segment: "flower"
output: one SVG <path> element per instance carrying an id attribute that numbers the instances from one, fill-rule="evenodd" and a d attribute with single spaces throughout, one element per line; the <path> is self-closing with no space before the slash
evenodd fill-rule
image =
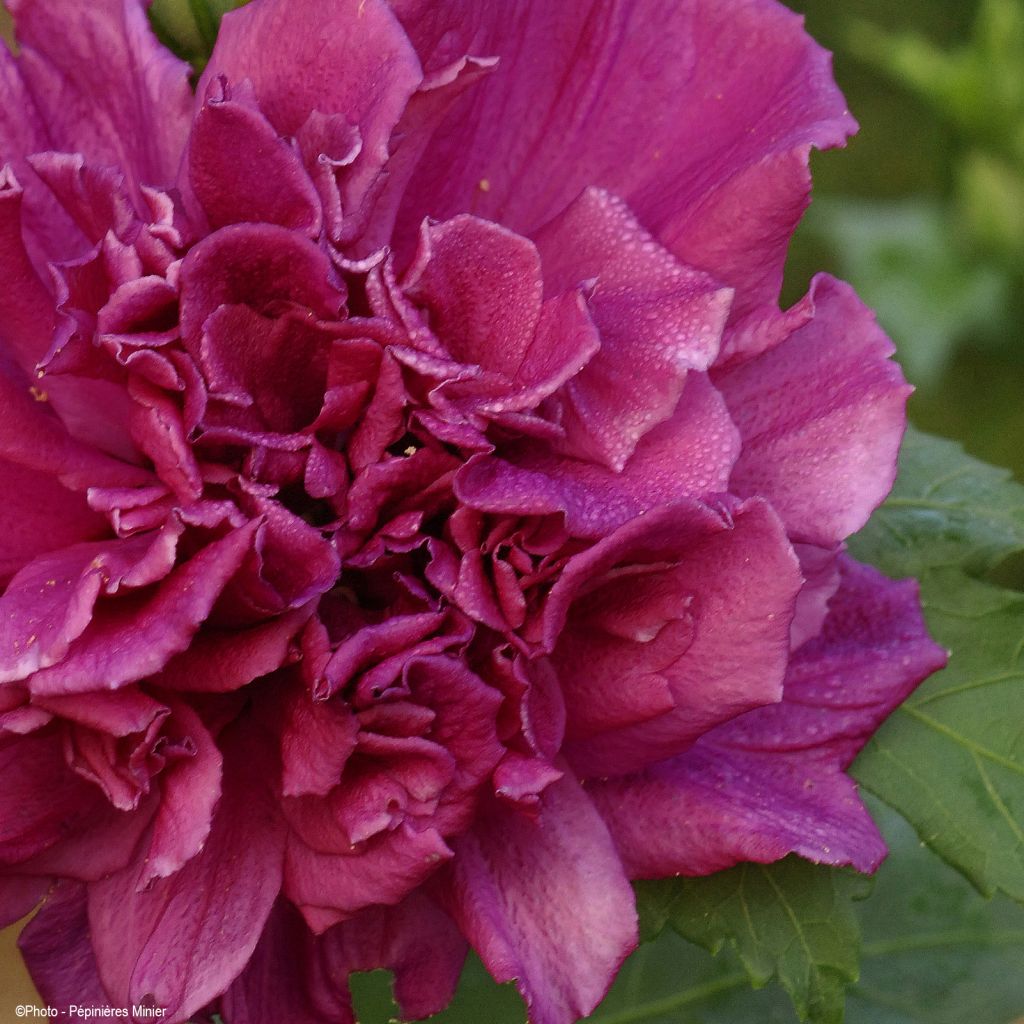
<path id="1" fill-rule="evenodd" d="M 12 922 L 43 899 L 20 944 L 47 1002 L 162 1008 L 171 1022 L 217 1011 L 228 1024 L 349 1022 L 348 974 L 387 966 L 405 1016 L 426 1016 L 447 1004 L 469 943 L 498 980 L 516 979 L 535 1024 L 565 1024 L 595 1007 L 638 937 L 630 879 L 701 873 L 789 854 L 872 871 L 885 847 L 844 770 L 874 728 L 944 656 L 925 634 L 913 584 L 889 582 L 842 551 L 891 486 L 908 391 L 880 328 L 846 285 L 820 276 L 803 302 L 782 313 L 777 300 L 787 241 L 808 196 L 808 147 L 839 144 L 853 128 L 822 52 L 772 0 L 493 2 L 478 0 L 257 0 L 228 16 L 193 97 L 185 67 L 153 40 L 141 0 L 15 0 L 19 55 L 2 54 L 0 292 L 0 516 L 0 915 Z"/>

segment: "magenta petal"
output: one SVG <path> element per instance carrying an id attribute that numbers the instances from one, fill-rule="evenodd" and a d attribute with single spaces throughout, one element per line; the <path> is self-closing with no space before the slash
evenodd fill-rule
<path id="1" fill-rule="evenodd" d="M 211 395 L 250 405 L 268 430 L 287 433 L 303 428 L 314 420 L 324 401 L 323 384 L 330 334 L 305 314 L 284 315 L 273 321 L 244 305 L 224 305 L 207 318 L 199 351 L 200 364 L 209 383 Z"/>
<path id="2" fill-rule="evenodd" d="M 153 722 L 166 716 L 168 712 L 166 706 L 136 687 L 128 687 L 118 691 L 105 691 L 87 694 L 75 694 L 38 698 L 37 704 L 68 722 L 73 722 L 106 734 L 111 737 L 123 737 L 146 731 Z"/>
<path id="3" fill-rule="evenodd" d="M 499 61 L 493 57 L 456 54 L 450 62 L 438 67 L 429 66 L 418 89 L 410 99 L 392 135 L 392 144 L 395 148 L 387 162 L 387 177 L 373 206 L 372 217 L 361 234 L 355 238 L 353 248 L 359 255 L 368 255 L 389 244 L 398 207 L 425 148 L 452 105 L 460 95 L 494 70 Z M 407 253 L 403 250 L 400 254 L 404 260 Z"/>
<path id="4" fill-rule="evenodd" d="M 10 163 L 0 173 L 4 189 L 11 187 L 15 173 L 25 190 L 22 212 L 22 233 L 28 255 L 37 272 L 45 279 L 47 272 L 47 262 L 52 259 L 65 259 L 86 251 L 87 242 L 46 187 L 36 177 L 26 159 L 29 155 L 53 148 L 46 123 L 20 71 L 16 60 L 5 45 L 0 51 L 0 152 L 4 161 Z"/>
<path id="5" fill-rule="evenodd" d="M 76 763 L 86 751 L 81 740 L 94 734 L 92 728 L 109 729 L 106 746 L 99 744 L 99 758 L 116 756 L 116 737 L 143 730 L 167 713 L 163 706 L 135 690 L 121 692 L 54 698 L 45 702 L 54 715 L 66 716 L 64 729 L 50 729 L 22 739 L 18 748 L 3 749 L 0 784 L 9 803 L 0 808 L 5 826 L 0 832 L 0 861 L 18 865 L 26 874 L 91 880 L 121 869 L 129 860 L 154 811 L 154 794 L 140 800 L 133 811 L 117 810 L 101 790 L 98 772 L 83 770 L 92 767 L 103 770 L 102 759 L 90 765 Z M 21 760 L 10 758 L 11 750 L 21 750 Z"/>
<path id="6" fill-rule="evenodd" d="M 770 152 L 712 186 L 700 200 L 671 218 L 659 235 L 680 259 L 702 267 L 736 289 L 723 350 L 728 352 L 737 342 L 733 337 L 752 316 L 777 313 L 784 266 L 791 236 L 810 201 L 811 178 L 808 159 L 811 146 L 838 146 L 857 126 L 848 113 L 839 114 L 844 105 L 838 91 L 833 91 L 823 120 L 805 125 L 806 134 L 798 131 L 787 140 L 794 148 Z M 832 89 L 825 51 L 815 50 L 819 88 Z M 765 135 L 757 131 L 754 136 L 764 143 Z M 778 136 L 765 148 L 773 148 Z"/>
<path id="7" fill-rule="evenodd" d="M 350 708 L 338 701 L 315 701 L 304 687 L 292 691 L 288 699 L 281 732 L 282 792 L 285 797 L 295 797 L 313 794 L 325 797 L 340 782 L 344 766 L 355 747 L 359 729 L 357 721 Z"/>
<path id="8" fill-rule="evenodd" d="M 477 793 L 501 759 L 504 750 L 497 737 L 497 716 L 503 699 L 498 691 L 488 686 L 459 661 L 449 657 L 423 657 L 411 662 L 406 672 L 407 681 L 416 699 L 437 714 L 430 731 L 430 739 L 449 753 L 454 760 L 455 774 L 441 799 L 432 821 L 446 834 L 455 834 L 469 826 L 477 803 Z"/>
<path id="9" fill-rule="evenodd" d="M 675 413 L 643 438 L 620 474 L 601 466 L 555 454 L 544 443 L 528 442 L 509 445 L 498 454 L 473 457 L 456 475 L 456 493 L 464 503 L 488 512 L 540 515 L 564 511 L 568 530 L 577 537 L 600 538 L 636 516 L 657 506 L 725 491 L 740 442 L 722 399 L 704 374 L 691 372 Z"/>
<path id="10" fill-rule="evenodd" d="M 221 797 L 222 757 L 213 737 L 197 713 L 183 701 L 172 701 L 170 719 L 163 726 L 164 737 L 186 747 L 187 755 L 166 767 L 159 778 L 160 802 L 154 818 L 147 856 L 147 866 L 140 880 L 140 886 L 148 886 L 152 880 L 171 875 L 202 851 L 209 835 L 215 807 Z"/>
<path id="11" fill-rule="evenodd" d="M 843 579 L 821 636 L 804 644 L 794 657 L 786 680 L 783 703 L 755 710 L 706 734 L 687 754 L 632 777 L 592 784 L 589 791 L 610 826 L 631 877 L 662 877 L 676 873 L 703 875 L 742 861 L 771 862 L 793 852 L 815 861 L 874 871 L 885 854 L 885 845 L 844 770 L 885 717 L 928 675 L 945 664 L 946 654 L 926 636 L 914 582 L 892 583 L 873 570 L 843 558 Z"/>
<path id="12" fill-rule="evenodd" d="M 109 528 L 105 521 L 89 509 L 84 497 L 70 491 L 48 475 L 0 459 L 0 492 L 5 496 L 0 508 L 0 584 L 8 580 L 19 570 L 38 556 L 57 549 L 107 535 Z M 0 625 L 0 635 L 5 630 Z"/>
<path id="13" fill-rule="evenodd" d="M 90 882 L 106 877 L 130 863 L 151 820 L 156 806 L 156 793 L 145 799 L 135 811 L 126 812 L 116 809 L 92 783 L 87 783 L 98 799 L 87 809 L 73 831 L 25 864 L 33 873 Z"/>
<path id="14" fill-rule="evenodd" d="M 323 670 L 323 692 L 315 691 L 315 696 L 322 698 L 332 695 L 377 661 L 405 652 L 432 634 L 442 625 L 443 613 L 428 612 L 419 614 L 393 616 L 376 625 L 367 626 L 357 631 L 337 646 Z"/>
<path id="15" fill-rule="evenodd" d="M 100 1008 L 109 1006 L 110 1002 L 99 978 L 90 937 L 85 886 L 64 881 L 49 894 L 36 915 L 21 933 L 18 944 L 37 990 L 47 1005 L 63 1010 L 65 1015 L 70 1004 Z"/>
<path id="16" fill-rule="evenodd" d="M 549 601 L 544 634 L 558 641 L 552 657 L 566 696 L 568 735 L 565 752 L 578 774 L 592 778 L 624 773 L 682 752 L 709 729 L 753 707 L 779 701 L 789 652 L 790 625 L 801 581 L 798 564 L 777 517 L 763 501 L 743 504 L 725 517 L 697 504 L 662 509 L 632 523 L 568 564 Z M 560 638 L 555 628 L 569 601 L 574 600 Z"/>
<path id="17" fill-rule="evenodd" d="M 208 317 L 222 305 L 247 304 L 259 311 L 275 303 L 296 303 L 328 318 L 336 317 L 341 301 L 341 295 L 333 282 L 335 274 L 327 256 L 310 240 L 277 225 L 245 223 L 227 226 L 209 236 L 190 250 L 181 267 L 181 332 L 187 346 L 198 357 L 200 339 Z"/>
<path id="18" fill-rule="evenodd" d="M 160 185 L 173 182 L 186 136 L 192 105 L 187 66 L 158 43 L 148 25 L 145 6 L 140 0 L 14 0 L 10 4 L 21 49 L 19 64 L 52 140 L 48 148 L 83 153 L 93 162 L 122 167 L 136 187 L 141 184 Z"/>
<path id="19" fill-rule="evenodd" d="M 796 544 L 794 549 L 800 561 L 801 572 L 805 581 L 797 600 L 791 631 L 791 647 L 794 651 L 807 640 L 819 635 L 827 616 L 830 602 L 840 584 L 840 555 L 842 548 L 831 549 L 801 544 Z"/>
<path id="20" fill-rule="evenodd" d="M 351 1003 L 344 979 L 323 968 L 318 943 L 298 912 L 287 900 L 279 899 L 269 917 L 258 944 L 242 973 L 231 985 L 220 1000 L 222 1018 L 234 1024 L 337 1024 L 354 1024 Z"/>
<path id="21" fill-rule="evenodd" d="M 166 530 L 122 540 L 77 544 L 38 558 L 26 565 L 11 581 L 0 602 L 0 680 L 22 679 L 31 673 L 59 662 L 90 623 L 96 602 L 102 594 L 112 594 L 122 589 L 149 585 L 167 576 L 173 566 L 176 553 L 177 530 Z"/>
<path id="22" fill-rule="evenodd" d="M 25 157 L 52 148 L 45 121 L 25 81 L 17 61 L 6 44 L 0 52 L 0 138 L 5 163 L 14 162 L 19 178 L 26 167 Z M 26 175 L 25 179 L 31 192 L 39 192 L 38 184 L 33 177 Z M 9 170 L 5 176 L 10 178 Z"/>
<path id="23" fill-rule="evenodd" d="M 607 829 L 585 792 L 570 774 L 545 788 L 536 821 L 496 803 L 481 814 L 473 830 L 455 842 L 455 859 L 445 885 L 446 900 L 457 923 L 497 982 L 515 981 L 526 1002 L 532 1024 L 569 1024 L 590 1013 L 607 991 L 621 963 L 637 944 L 637 923 L 633 894 Z"/>
<path id="24" fill-rule="evenodd" d="M 429 310 L 432 331 L 443 340 L 449 354 L 456 362 L 477 366 L 515 380 L 529 349 L 539 319 L 543 288 L 540 258 L 533 243 L 493 223 L 463 215 L 441 224 L 424 224 L 420 251 L 402 287 Z"/>
<path id="25" fill-rule="evenodd" d="M 322 221 L 319 197 L 297 154 L 279 135 L 258 110 L 233 98 L 215 80 L 211 85 L 213 91 L 194 118 L 188 149 L 189 182 L 213 229 L 233 223 L 261 221 L 300 231 L 314 238 L 318 235 Z"/>
<path id="26" fill-rule="evenodd" d="M 449 916 L 427 895 L 417 891 L 395 907 L 372 907 L 327 932 L 321 939 L 322 954 L 330 965 L 350 971 L 363 971 L 386 968 L 394 972 L 394 995 L 404 1020 L 419 1020 L 443 1010 L 454 994 L 467 951 L 467 944 Z"/>
<path id="27" fill-rule="evenodd" d="M 453 854 L 437 831 L 429 828 L 418 832 L 406 824 L 396 829 L 372 838 L 353 847 L 349 855 L 317 852 L 294 832 L 290 835 L 286 858 L 284 892 L 300 909 L 310 927 L 318 933 L 373 904 L 397 904 L 436 871 Z"/>
<path id="28" fill-rule="evenodd" d="M 562 423 L 567 433 L 565 452 L 621 470 L 643 435 L 673 414 L 682 391 L 688 369 L 706 370 L 716 357 L 732 294 L 716 284 L 708 275 L 682 265 L 647 234 L 620 200 L 598 189 L 589 189 L 564 212 L 536 235 L 548 291 L 560 292 L 592 279 L 595 287 L 588 306 L 600 335 L 600 352 L 564 390 Z"/>
<path id="29" fill-rule="evenodd" d="M 813 317 L 777 346 L 735 368 L 714 375 L 742 437 L 742 450 L 732 477 L 731 490 L 742 495 L 761 494 L 779 511 L 793 539 L 829 548 L 859 529 L 890 490 L 895 477 L 897 454 L 906 423 L 905 404 L 910 391 L 897 364 L 890 360 L 894 347 L 849 286 L 820 274 L 810 288 Z"/>
<path id="30" fill-rule="evenodd" d="M 338 0 L 327 7 L 315 0 L 265 0 L 225 15 L 212 56 L 196 91 L 203 97 L 210 83 L 222 74 L 231 82 L 251 81 L 261 110 L 282 136 L 295 136 L 314 111 L 327 115 L 343 115 L 348 124 L 357 126 L 362 145 L 349 170 L 341 201 L 346 214 L 358 207 L 388 158 L 390 135 L 421 78 L 420 64 L 404 33 L 384 0 Z M 303 68 L 301 76 L 294 74 L 297 67 Z"/>
<path id="31" fill-rule="evenodd" d="M 251 957 L 280 888 L 283 834 L 273 795 L 273 760 L 266 755 L 271 741 L 249 719 L 234 726 L 224 737 L 225 776 L 223 793 L 206 845 L 181 870 L 140 892 L 140 885 L 150 871 L 141 854 L 127 869 L 89 886 L 89 921 L 101 978 L 115 1005 L 131 1005 L 148 1001 L 167 1010 L 168 1020 L 185 1020 L 228 987 Z"/>
<path id="32" fill-rule="evenodd" d="M 839 144 L 855 126 L 831 77 L 828 55 L 804 35 L 800 18 L 769 0 L 642 0 L 616 8 L 595 0 L 581 4 L 535 3 L 522 10 L 512 33 L 502 5 L 482 6 L 466 0 L 439 7 L 430 0 L 396 0 L 394 7 L 425 61 L 472 53 L 500 56 L 500 65 L 459 100 L 425 152 L 401 212 L 399 231 L 409 236 L 425 214 L 441 219 L 467 209 L 527 235 L 559 213 L 586 187 L 599 186 L 623 197 L 643 225 L 687 263 L 703 268 L 757 303 L 776 298 L 786 243 L 806 197 L 806 148 Z M 701 215 L 718 204 L 717 192 L 742 176 L 744 189 L 729 192 L 729 216 L 720 215 L 715 226 L 734 233 L 727 248 Z M 753 200 L 763 191 L 787 196 L 783 224 L 774 205 Z M 739 251 L 755 253 L 738 268 L 728 258 Z M 794 166 L 777 162 L 788 153 L 798 154 Z"/>
<path id="33" fill-rule="evenodd" d="M 0 456 L 18 465 L 48 473 L 72 490 L 82 491 L 90 487 L 131 487 L 155 482 L 148 471 L 113 458 L 74 438 L 51 406 L 45 385 L 30 380 L 8 360 L 6 353 L 0 352 Z"/>
<path id="34" fill-rule="evenodd" d="M 224 630 L 208 627 L 195 637 L 186 650 L 172 658 L 153 681 L 164 689 L 220 693 L 241 689 L 253 681 L 274 671 L 287 662 L 291 642 L 303 628 L 313 609 L 311 605 L 275 618 L 268 622 L 245 630 Z"/>
<path id="35" fill-rule="evenodd" d="M 60 735 L 48 731 L 0 743 L 0 865 L 14 865 L 47 850 L 69 833 L 79 830 L 104 800 L 95 786 L 69 771 Z"/>
<path id="36" fill-rule="evenodd" d="M 27 161 L 92 245 L 100 244 L 109 231 L 120 236 L 131 232 L 136 217 L 123 175 L 117 170 L 101 165 L 87 164 L 81 153 L 47 153 L 31 155 Z"/>
<path id="37" fill-rule="evenodd" d="M 256 951 L 245 971 L 227 991 L 219 1004 L 223 1018 L 236 1024 L 350 1024 L 354 1021 L 347 981 L 353 972 L 385 968 L 395 972 L 394 992 L 404 1020 L 422 1019 L 443 1009 L 453 996 L 468 947 L 451 920 L 429 897 L 417 892 L 395 907 L 371 907 L 316 938 L 294 908 L 283 899 L 275 906 Z"/>
<path id="38" fill-rule="evenodd" d="M 164 580 L 149 598 L 124 597 L 96 615 L 63 661 L 38 671 L 32 678 L 32 690 L 40 695 L 68 693 L 116 687 L 151 675 L 163 668 L 171 657 L 187 648 L 192 637 L 209 614 L 222 589 L 238 569 L 252 545 L 256 526 L 255 522 L 209 545 Z"/>
<path id="39" fill-rule="evenodd" d="M 567 382 L 577 376 L 599 350 L 601 341 L 593 323 L 588 306 L 580 290 L 568 290 L 543 302 L 534 337 L 519 368 L 518 381 L 524 389 L 521 394 L 487 403 L 485 409 L 498 411 L 534 408 L 543 399 L 553 394 Z"/>
<path id="40" fill-rule="evenodd" d="M 22 234 L 22 215 L 23 191 L 9 167 L 0 170 L 0 270 L 6 285 L 0 293 L 0 339 L 14 355 L 23 369 L 32 373 L 36 362 L 48 351 L 54 320 L 54 299 L 31 263 Z"/>

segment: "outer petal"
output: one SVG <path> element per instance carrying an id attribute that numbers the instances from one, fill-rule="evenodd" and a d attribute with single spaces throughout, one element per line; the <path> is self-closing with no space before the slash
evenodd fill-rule
<path id="1" fill-rule="evenodd" d="M 501 64 L 457 103 L 425 152 L 401 213 L 399 234 L 409 236 L 425 213 L 438 218 L 469 210 L 527 235 L 562 210 L 587 186 L 601 186 L 623 197 L 641 222 L 687 263 L 709 271 L 740 292 L 740 307 L 776 299 L 788 237 L 807 198 L 806 148 L 839 144 L 854 125 L 831 78 L 828 56 L 803 33 L 799 18 L 771 0 L 593 0 L 581 3 L 526 2 L 510 7 L 460 0 L 440 6 L 430 0 L 392 0 L 428 68 L 467 52 L 499 55 Z M 735 266 L 736 244 L 723 236 L 743 241 L 748 259 Z M 780 224 L 779 203 L 788 215 Z"/>
<path id="2" fill-rule="evenodd" d="M 346 984 L 344 980 L 325 973 L 317 941 L 298 912 L 282 898 L 274 907 L 255 951 L 241 974 L 226 991 L 220 1002 L 221 1017 L 234 1024 L 348 1024 L 354 1020 Z"/>
<path id="3" fill-rule="evenodd" d="M 120 166 L 133 184 L 161 185 L 173 181 L 187 132 L 192 103 L 187 66 L 162 47 L 151 33 L 142 0 L 12 0 L 11 7 L 21 48 L 19 66 L 49 134 L 53 149 L 83 153 L 92 162 Z"/>
<path id="4" fill-rule="evenodd" d="M 388 160 L 386 179 L 370 210 L 371 216 L 358 226 L 363 231 L 357 238 L 351 231 L 345 241 L 353 241 L 353 253 L 368 255 L 389 244 L 396 213 L 409 180 L 415 173 L 424 148 L 428 145 L 436 129 L 455 100 L 481 78 L 492 71 L 498 62 L 497 58 L 465 56 L 459 54 L 450 64 L 433 68 L 425 74 L 418 90 L 411 98 L 392 135 L 391 143 L 392 151 Z"/>
<path id="5" fill-rule="evenodd" d="M 633 895 L 605 826 L 576 780 L 569 774 L 545 788 L 536 821 L 496 803 L 480 816 L 475 829 L 455 842 L 456 857 L 445 885 L 446 902 L 463 932 L 498 982 L 516 981 L 534 1024 L 569 1024 L 590 1013 L 604 995 L 623 960 L 636 945 L 638 935 Z"/>
<path id="6" fill-rule="evenodd" d="M 149 867 L 141 856 L 126 869 L 89 887 L 89 918 L 100 975 L 114 1005 L 132 1005 L 148 1000 L 167 1010 L 167 1019 L 184 1020 L 226 989 L 242 970 L 253 953 L 280 888 L 284 836 L 273 794 L 272 740 L 257 729 L 251 718 L 234 726 L 224 741 L 225 770 L 224 793 L 203 850 L 173 876 L 139 891 Z"/>
<path id="7" fill-rule="evenodd" d="M 64 881 L 51 892 L 36 915 L 23 931 L 19 939 L 19 945 L 27 967 L 40 994 L 48 1006 L 60 1008 L 74 1004 L 99 1008 L 109 1006 L 109 999 L 100 981 L 90 939 L 85 885 Z"/>
<path id="8" fill-rule="evenodd" d="M 328 963 L 349 972 L 386 968 L 395 972 L 394 995 L 405 1020 L 419 1020 L 442 1010 L 454 995 L 467 949 L 466 942 L 449 916 L 428 896 L 418 890 L 396 907 L 372 907 L 326 933 L 320 941 Z"/>
<path id="9" fill-rule="evenodd" d="M 762 494 L 773 503 L 794 539 L 828 548 L 858 530 L 889 491 L 895 478 L 897 454 L 905 426 L 905 404 L 910 391 L 897 364 L 890 361 L 893 345 L 849 286 L 822 274 L 814 280 L 809 297 L 814 316 L 774 348 L 737 367 L 714 375 L 742 437 L 742 450 L 729 489 L 741 495 Z"/>
<path id="10" fill-rule="evenodd" d="M 913 582 L 892 583 L 873 570 L 843 558 L 843 579 L 821 636 L 805 644 L 792 659 L 781 704 L 755 710 L 707 734 L 689 753 L 630 778 L 590 784 L 589 792 L 608 823 L 631 876 L 703 875 L 742 861 L 771 862 L 793 852 L 812 860 L 873 871 L 885 855 L 885 845 L 844 770 L 885 717 L 928 675 L 944 665 L 947 655 L 927 637 Z"/>
<path id="11" fill-rule="evenodd" d="M 0 159 L 10 164 L 26 191 L 24 206 L 24 232 L 27 251 L 38 272 L 45 275 L 47 258 L 65 258 L 85 250 L 88 243 L 49 191 L 36 176 L 25 159 L 28 155 L 54 148 L 46 122 L 22 75 L 17 62 L 5 45 L 0 50 Z M 9 179 L 10 171 L 5 170 L 5 176 Z"/>

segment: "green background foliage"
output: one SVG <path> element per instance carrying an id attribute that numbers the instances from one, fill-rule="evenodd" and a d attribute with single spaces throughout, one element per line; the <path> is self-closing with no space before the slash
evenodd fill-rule
<path id="1" fill-rule="evenodd" d="M 961 440 L 971 454 L 1024 475 L 1024 363 L 1021 353 L 1024 328 L 1024 0 L 791 0 L 788 5 L 806 14 L 808 31 L 835 53 L 835 75 L 862 127 L 845 151 L 814 155 L 815 198 L 791 249 L 786 299 L 796 300 L 814 271 L 823 268 L 853 282 L 897 343 L 900 358 L 917 390 L 910 404 L 911 418 L 923 429 Z"/>

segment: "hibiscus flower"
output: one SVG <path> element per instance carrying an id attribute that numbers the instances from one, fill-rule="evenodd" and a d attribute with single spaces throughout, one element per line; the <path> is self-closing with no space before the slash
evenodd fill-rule
<path id="1" fill-rule="evenodd" d="M 349 974 L 390 967 L 402 1014 L 419 1018 L 447 1004 L 471 945 L 498 981 L 516 980 L 534 1024 L 565 1024 L 594 1009 L 638 937 L 631 879 L 700 874 L 789 854 L 873 871 L 886 849 L 844 769 L 881 720 L 944 658 L 924 632 L 913 583 L 893 583 L 846 557 L 842 546 L 891 488 L 908 392 L 887 339 L 849 287 L 823 276 L 792 310 L 777 306 L 786 243 L 808 198 L 808 148 L 840 144 L 854 128 L 822 52 L 772 0 L 257 0 L 228 16 L 194 94 L 185 67 L 153 39 L 141 0 L 13 0 L 20 50 L 0 53 L 0 271 L 0 585 L 0 915 L 9 923 L 41 903 L 20 943 L 47 1002 L 160 1008 L 169 1022 L 217 1012 L 229 1024 L 350 1022 Z"/>

